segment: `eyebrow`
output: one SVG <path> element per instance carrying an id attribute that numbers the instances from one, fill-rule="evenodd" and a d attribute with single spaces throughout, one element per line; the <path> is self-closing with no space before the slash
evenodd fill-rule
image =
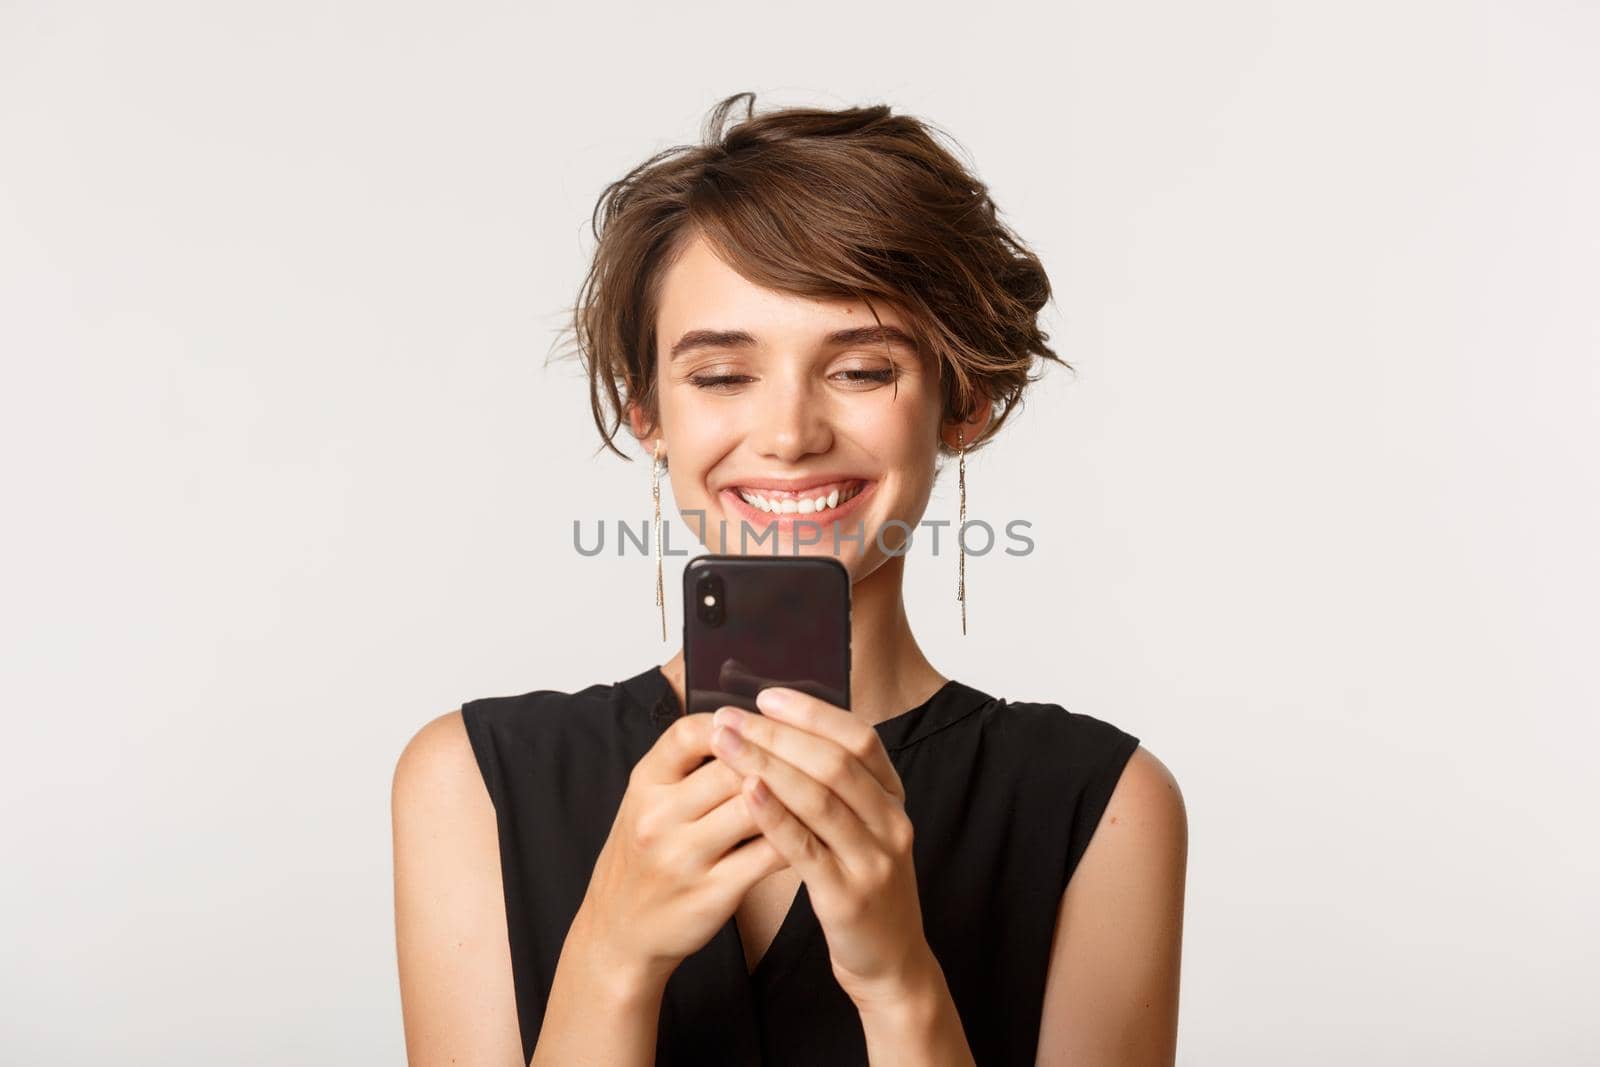
<path id="1" fill-rule="evenodd" d="M 688 351 L 709 348 L 736 348 L 755 345 L 758 339 L 745 330 L 717 330 L 697 329 L 686 332 L 673 345 L 669 354 L 669 361 Z M 828 334 L 824 340 L 827 345 L 842 346 L 889 343 L 902 345 L 915 350 L 916 342 L 908 333 L 893 325 L 886 324 L 842 329 Z"/>

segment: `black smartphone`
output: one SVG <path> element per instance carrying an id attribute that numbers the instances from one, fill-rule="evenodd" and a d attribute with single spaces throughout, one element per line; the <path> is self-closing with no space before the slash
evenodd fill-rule
<path id="1" fill-rule="evenodd" d="M 779 685 L 808 693 L 848 710 L 850 689 L 850 581 L 847 569 L 836 559 L 824 556 L 767 557 L 705 554 L 690 560 L 683 573 L 684 635 L 687 713 L 712 712 L 726 704 L 759 714 L 754 697 L 763 688 Z"/>

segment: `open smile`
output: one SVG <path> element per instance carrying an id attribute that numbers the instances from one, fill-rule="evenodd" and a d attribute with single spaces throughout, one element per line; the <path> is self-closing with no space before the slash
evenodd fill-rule
<path id="1" fill-rule="evenodd" d="M 792 488 L 781 488 L 774 485 L 736 485 L 721 490 L 719 496 L 730 505 L 735 514 L 757 526 L 776 524 L 789 525 L 801 520 L 830 523 L 858 509 L 860 500 L 868 495 L 877 482 L 858 478 L 850 478 Z"/>

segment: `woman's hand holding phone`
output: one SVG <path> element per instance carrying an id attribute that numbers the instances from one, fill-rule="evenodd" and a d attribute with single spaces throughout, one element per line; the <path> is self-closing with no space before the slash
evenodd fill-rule
<path id="1" fill-rule="evenodd" d="M 789 863 L 763 835 L 740 794 L 741 775 L 711 755 L 712 714 L 698 713 L 676 718 L 633 768 L 614 823 L 600 854 L 574 924 L 584 951 L 625 979 L 662 987 L 681 961 L 710 941 L 754 884 Z"/>
<path id="2" fill-rule="evenodd" d="M 912 852 L 913 828 L 905 809 L 905 789 L 875 729 L 848 711 L 793 689 L 769 688 L 759 692 L 756 716 L 731 707 L 717 710 L 713 751 L 745 780 L 743 788 L 759 831 L 806 882 L 814 912 L 827 937 L 834 976 L 860 1010 L 893 1005 L 924 984 L 938 967 L 924 932 Z"/>

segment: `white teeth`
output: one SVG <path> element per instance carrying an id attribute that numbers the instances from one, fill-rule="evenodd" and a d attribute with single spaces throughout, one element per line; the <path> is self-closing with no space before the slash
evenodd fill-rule
<path id="1" fill-rule="evenodd" d="M 773 514 L 813 514 L 834 508 L 858 494 L 862 486 L 858 484 L 842 492 L 837 487 L 824 496 L 813 498 L 798 498 L 769 499 L 754 491 L 742 489 L 736 490 L 741 499 L 762 512 Z"/>

